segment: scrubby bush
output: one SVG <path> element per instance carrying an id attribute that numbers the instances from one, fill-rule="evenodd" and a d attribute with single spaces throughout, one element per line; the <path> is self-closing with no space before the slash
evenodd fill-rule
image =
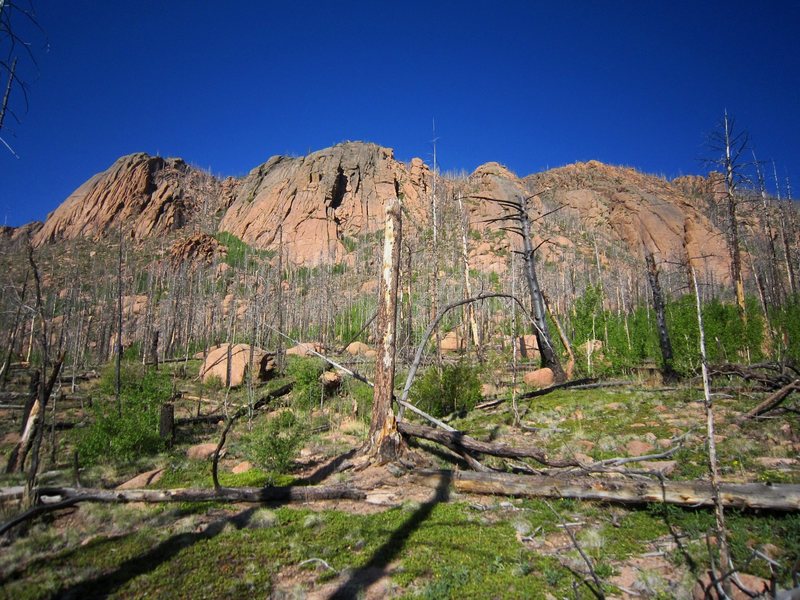
<path id="1" fill-rule="evenodd" d="M 126 362 L 121 364 L 120 391 L 122 410 L 121 416 L 115 402 L 115 370 L 113 365 L 109 365 L 102 374 L 98 388 L 105 397 L 102 401 L 95 402 L 92 409 L 92 421 L 88 428 L 76 430 L 78 452 L 82 463 L 87 464 L 109 461 L 120 463 L 129 462 L 142 455 L 155 454 L 163 448 L 163 442 L 159 436 L 160 405 L 171 396 L 171 384 L 169 374 L 147 369 L 140 364 Z"/>
<path id="2" fill-rule="evenodd" d="M 293 412 L 286 410 L 272 418 L 259 422 L 242 444 L 246 457 L 258 466 L 263 468 L 270 472 L 273 476 L 287 472 L 292 465 L 296 454 L 304 438 L 302 428 Z"/>
<path id="3" fill-rule="evenodd" d="M 295 401 L 295 406 L 302 409 L 308 409 L 319 403 L 323 391 L 320 377 L 324 370 L 326 363 L 319 358 L 311 357 L 290 357 L 286 370 L 287 375 L 294 380 L 293 394 Z"/>
<path id="4" fill-rule="evenodd" d="M 455 364 L 442 366 L 441 371 L 435 367 L 428 368 L 421 378 L 417 380 L 411 389 L 410 396 L 412 400 L 418 407 L 434 416 L 441 417 L 457 411 L 470 411 L 481 399 L 481 383 L 476 369 L 466 361 L 460 361 Z"/>

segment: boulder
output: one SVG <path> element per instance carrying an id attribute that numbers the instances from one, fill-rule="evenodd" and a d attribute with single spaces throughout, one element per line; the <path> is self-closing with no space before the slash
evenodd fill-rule
<path id="1" fill-rule="evenodd" d="M 524 382 L 531 387 L 542 388 L 552 386 L 555 382 L 553 370 L 546 367 L 526 373 L 523 378 Z"/>
<path id="2" fill-rule="evenodd" d="M 187 449 L 187 458 L 194 460 L 207 460 L 213 457 L 215 451 L 218 443 L 204 443 L 192 446 Z M 220 456 L 224 456 L 225 448 L 220 452 Z"/>
<path id="3" fill-rule="evenodd" d="M 329 391 L 334 390 L 340 386 L 342 381 L 342 377 L 338 372 L 334 371 L 324 371 L 321 375 L 319 379 L 325 389 Z"/>
<path id="4" fill-rule="evenodd" d="M 647 442 L 640 440 L 632 440 L 627 443 L 625 447 L 627 451 L 630 456 L 641 456 L 645 455 L 654 450 L 654 446 Z"/>
<path id="5" fill-rule="evenodd" d="M 232 468 L 232 473 L 236 474 L 240 474 L 248 471 L 252 469 L 253 467 L 252 463 L 248 461 L 243 461 Z"/>
<path id="6" fill-rule="evenodd" d="M 770 581 L 750 574 L 740 572 L 737 575 L 744 587 L 757 594 L 766 593 L 769 589 Z M 711 590 L 707 595 L 706 590 L 710 583 L 710 576 L 705 572 L 692 590 L 693 600 L 718 600 L 719 597 L 715 590 Z M 736 585 L 732 585 L 731 596 L 731 600 L 750 600 L 751 596 L 739 589 Z"/>
<path id="7" fill-rule="evenodd" d="M 297 345 L 286 350 L 286 355 L 299 356 L 313 356 L 313 351 L 321 354 L 324 353 L 324 347 L 322 344 L 315 342 L 305 342 Z"/>
<path id="8" fill-rule="evenodd" d="M 230 350 L 230 387 L 238 387 L 244 382 L 249 368 L 250 354 L 250 346 L 246 344 L 223 344 L 209 350 L 200 371 L 203 382 L 207 383 L 214 378 L 219 379 L 224 385 L 227 379 L 229 348 Z M 275 368 L 274 355 L 258 348 L 253 348 L 254 380 L 265 381 L 273 374 Z"/>
<path id="9" fill-rule="evenodd" d="M 349 354 L 353 356 L 363 356 L 374 355 L 375 351 L 370 348 L 367 344 L 358 341 L 354 341 L 347 346 L 346 351 Z"/>
<path id="10" fill-rule="evenodd" d="M 444 353 L 454 353 L 463 351 L 464 347 L 464 339 L 455 331 L 450 331 L 441 339 L 440 346 L 440 351 Z"/>
<path id="11" fill-rule="evenodd" d="M 165 469 L 161 468 L 142 473 L 119 485 L 116 489 L 120 490 L 135 489 L 141 489 L 158 482 L 163 476 Z"/>

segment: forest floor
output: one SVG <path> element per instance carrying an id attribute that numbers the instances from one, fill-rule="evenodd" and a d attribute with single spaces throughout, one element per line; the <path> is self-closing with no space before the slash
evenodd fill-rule
<path id="1" fill-rule="evenodd" d="M 217 502 L 127 505 L 86 503 L 48 515 L 12 533 L 0 542 L 0 598 L 170 597 L 180 598 L 267 597 L 274 598 L 590 598 L 588 561 L 609 598 L 689 598 L 716 549 L 713 511 L 653 504 L 636 507 L 567 499 L 541 500 L 457 493 L 450 485 L 453 471 L 466 468 L 454 454 L 430 442 L 410 442 L 408 462 L 347 469 L 366 435 L 364 418 L 346 414 L 341 405 L 332 413 L 325 405 L 307 414 L 309 426 L 327 416 L 328 430 L 307 435 L 286 472 L 279 475 L 248 463 L 244 447 L 250 427 L 274 417 L 281 409 L 261 413 L 235 427 L 219 465 L 223 486 L 342 484 L 365 491 L 367 499 L 260 505 Z M 517 422 L 512 402 L 451 417 L 448 424 L 475 438 L 545 448 L 552 457 L 571 457 L 588 462 L 615 457 L 657 453 L 680 443 L 681 448 L 667 459 L 640 464 L 671 479 L 707 478 L 702 391 L 688 385 L 672 389 L 652 389 L 631 382 L 617 387 L 557 391 L 516 406 Z M 734 418 L 757 403 L 748 390 L 719 390 L 716 402 L 719 463 L 725 482 L 800 483 L 800 422 L 795 411 L 737 424 Z M 787 587 L 800 554 L 800 514 L 750 510 L 727 510 L 732 557 L 743 573 L 769 580 L 771 558 L 778 582 Z M 152 488 L 212 487 L 209 458 L 188 458 L 188 449 L 219 440 L 220 424 L 182 428 L 171 450 L 123 464 L 95 466 L 82 472 L 83 485 L 111 488 L 147 471 Z M 19 410 L 0 408 L 0 460 L 4 464 L 19 424 Z M 42 476 L 49 484 L 72 485 L 72 469 L 56 461 Z M 60 414 L 61 419 L 80 419 L 82 408 L 78 404 Z M 495 468 L 519 466 L 486 456 L 484 464 Z M 21 483 L 20 476 L 3 475 L 0 488 Z M 19 509 L 7 504 L 0 515 L 3 521 Z M 176 416 L 195 410 L 197 403 L 185 403 Z"/>

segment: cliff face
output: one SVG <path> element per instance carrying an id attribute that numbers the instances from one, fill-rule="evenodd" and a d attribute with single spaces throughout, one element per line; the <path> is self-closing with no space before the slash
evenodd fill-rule
<path id="1" fill-rule="evenodd" d="M 381 229 L 384 221 L 383 203 L 390 197 L 401 195 L 408 214 L 422 218 L 426 211 L 425 206 L 427 191 L 426 168 L 418 158 L 408 167 L 394 159 L 392 150 L 371 144 L 357 142 L 340 144 L 300 158 L 274 157 L 252 171 L 240 184 L 235 199 L 219 225 L 219 229 L 233 234 L 256 248 L 276 248 L 280 242 L 293 262 L 308 264 L 336 261 L 346 253 L 345 238 Z"/>
<path id="2" fill-rule="evenodd" d="M 138 240 L 180 229 L 193 220 L 212 214 L 229 201 L 231 182 L 224 183 L 203 172 L 189 166 L 182 159 L 153 157 L 143 153 L 121 157 L 109 169 L 92 177 L 71 194 L 47 219 L 44 225 L 33 238 L 36 245 L 63 239 L 85 238 L 96 239 L 115 233 L 121 224 L 126 235 L 133 239 Z"/>
<path id="3" fill-rule="evenodd" d="M 594 161 L 579 163 L 527 177 L 525 181 L 529 190 L 539 192 L 540 197 L 547 198 L 549 206 L 560 207 L 556 218 L 574 222 L 580 232 L 588 232 L 606 237 L 628 249 L 633 257 L 641 257 L 645 249 L 661 260 L 682 262 L 687 258 L 700 272 L 711 271 L 719 281 L 728 278 L 728 253 L 723 233 L 713 224 L 704 212 L 706 205 L 692 200 L 683 187 L 658 177 L 643 174 L 629 168 L 613 167 Z"/>

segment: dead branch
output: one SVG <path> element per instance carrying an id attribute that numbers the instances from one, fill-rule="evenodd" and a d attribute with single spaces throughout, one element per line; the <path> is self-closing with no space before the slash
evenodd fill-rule
<path id="1" fill-rule="evenodd" d="M 398 424 L 398 430 L 403 434 L 433 441 L 439 443 L 460 453 L 469 452 L 476 452 L 506 458 L 531 458 L 542 464 L 553 467 L 578 467 L 582 465 L 575 459 L 562 460 L 549 459 L 545 451 L 538 447 L 517 448 L 495 443 L 482 442 L 457 431 L 449 432 L 439 430 L 401 420 Z"/>
<path id="2" fill-rule="evenodd" d="M 772 393 L 757 406 L 738 418 L 739 422 L 757 417 L 773 409 L 783 402 L 792 392 L 800 390 L 800 379 L 796 379 L 788 384 Z"/>
<path id="3" fill-rule="evenodd" d="M 334 499 L 362 500 L 367 497 L 363 491 L 342 485 L 329 486 L 288 486 L 256 488 L 252 487 L 234 488 L 190 488 L 163 490 L 140 489 L 136 490 L 110 490 L 86 488 L 44 487 L 33 489 L 40 503 L 0 526 L 0 536 L 14 527 L 40 515 L 69 507 L 82 502 L 115 503 L 143 502 L 148 503 L 187 502 L 206 502 L 210 501 L 258 503 L 277 502 L 307 502 Z"/>
<path id="4" fill-rule="evenodd" d="M 753 382 L 758 384 L 769 390 L 777 390 L 791 383 L 792 379 L 784 370 L 781 365 L 770 363 L 763 363 L 746 366 L 738 364 L 731 363 L 708 366 L 710 377 L 721 376 L 735 376 L 740 378 L 747 382 Z"/>

